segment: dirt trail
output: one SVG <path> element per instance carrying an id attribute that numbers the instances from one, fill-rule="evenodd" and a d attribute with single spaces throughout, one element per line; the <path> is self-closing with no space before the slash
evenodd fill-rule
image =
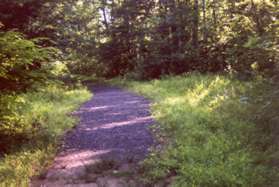
<path id="1" fill-rule="evenodd" d="M 76 186 L 109 187 L 141 186 L 133 180 L 126 177 L 137 167 L 137 163 L 146 156 L 150 147 L 153 143 L 153 139 L 147 127 L 154 123 L 149 111 L 150 103 L 147 99 L 133 93 L 112 87 L 98 86 L 92 86 L 92 90 L 94 94 L 93 98 L 82 106 L 74 114 L 80 118 L 79 124 L 70 132 L 65 136 L 65 140 L 60 152 L 56 157 L 53 164 L 45 174 L 39 179 L 33 181 L 31 186 L 52 186 Z"/>

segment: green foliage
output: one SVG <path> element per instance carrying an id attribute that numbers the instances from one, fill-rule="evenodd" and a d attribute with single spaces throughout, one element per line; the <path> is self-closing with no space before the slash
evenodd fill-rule
<path id="1" fill-rule="evenodd" d="M 26 34 L 31 38 L 40 36 L 52 39 L 41 43 L 45 46 L 55 45 L 63 51 L 65 59 L 72 59 L 67 61 L 70 72 L 77 74 L 94 74 L 98 76 L 113 77 L 120 75 L 134 76 L 139 79 L 156 78 L 166 74 L 180 74 L 191 71 L 210 72 L 229 72 L 249 76 L 257 75 L 270 76 L 275 75 L 274 69 L 278 62 L 278 2 L 273 0 L 260 1 L 256 0 L 243 0 L 239 1 L 229 0 L 191 0 L 187 1 L 171 0 L 167 1 L 143 0 L 139 1 L 129 0 L 112 1 L 108 0 L 97 1 L 91 0 L 70 1 L 58 0 L 36 1 L 32 0 L 22 1 L 13 1 L 3 0 L 0 4 L 0 20 L 3 25 L 2 29 L 7 30 L 15 28 Z"/>
<path id="2" fill-rule="evenodd" d="M 76 123 L 76 119 L 69 115 L 70 112 L 74 110 L 83 102 L 90 98 L 90 94 L 85 88 L 80 88 L 70 89 L 64 86 L 57 84 L 51 84 L 35 91 L 31 91 L 18 95 L 6 95 L 2 94 L 0 98 L 1 101 L 0 106 L 1 109 L 0 114 L 0 151 L 1 155 L 0 162 L 0 185 L 13 185 L 20 186 L 28 183 L 31 176 L 38 175 L 49 163 L 55 154 L 59 138 L 65 131 L 70 128 Z"/>
<path id="3" fill-rule="evenodd" d="M 269 85 L 265 82 L 243 82 L 227 77 L 215 75 L 208 75 L 190 74 L 185 76 L 175 77 L 166 77 L 160 80 L 155 80 L 148 82 L 125 81 L 121 83 L 127 87 L 151 98 L 156 102 L 153 108 L 153 114 L 160 124 L 154 127 L 158 142 L 161 146 L 156 148 L 145 162 L 145 176 L 148 181 L 158 181 L 171 179 L 173 186 L 257 186 L 276 185 L 278 181 L 278 167 L 274 164 L 279 151 L 276 141 L 278 136 L 278 130 L 277 126 L 278 122 L 278 100 L 274 96 L 278 89 L 274 89 L 274 85 Z M 266 97 L 270 99 L 263 99 Z"/>
<path id="4" fill-rule="evenodd" d="M 128 74 L 129 78 L 133 75 L 137 78 L 143 79 L 150 78 L 157 78 L 162 75 L 171 74 L 179 74 L 190 71 L 211 72 L 230 72 L 240 74 L 247 76 L 258 75 L 269 76 L 275 73 L 273 70 L 278 60 L 278 25 L 276 11 L 279 5 L 274 1 L 253 1 L 248 0 L 238 1 L 205 1 L 183 1 L 171 0 L 169 1 L 121 1 L 114 6 L 108 3 L 104 5 L 108 12 L 112 12 L 109 27 L 106 27 L 105 37 L 99 48 L 100 62 L 105 64 L 108 68 L 107 76 L 110 77 Z"/>
<path id="5" fill-rule="evenodd" d="M 0 170 L 0 176 L 4 176 L 3 180 L 14 183 L 35 173 L 30 165 L 36 165 L 40 169 L 47 153 L 53 152 L 54 148 L 49 140 L 62 132 L 65 127 L 73 121 L 64 114 L 73 106 L 67 102 L 75 100 L 80 101 L 85 93 L 78 95 L 62 88 L 49 86 L 51 80 L 61 78 L 65 81 L 73 83 L 73 79 L 84 81 L 101 76 L 108 77 L 122 76 L 126 78 L 147 79 L 193 71 L 204 72 L 226 72 L 237 74 L 239 78 L 247 79 L 252 77 L 261 78 L 272 77 L 267 84 L 256 86 L 254 81 L 244 83 L 227 77 L 194 75 L 163 79 L 141 84 L 133 82 L 132 88 L 157 99 L 158 103 L 154 108 L 154 112 L 161 124 L 160 128 L 162 133 L 160 139 L 169 143 L 163 150 L 154 153 L 147 162 L 150 180 L 155 180 L 175 176 L 175 185 L 180 186 L 186 184 L 190 186 L 251 186 L 271 183 L 278 178 L 274 174 L 273 163 L 278 165 L 275 158 L 278 154 L 276 149 L 278 100 L 276 100 L 278 75 L 279 46 L 278 17 L 278 1 L 272 0 L 214 0 L 210 1 L 202 0 L 159 0 L 119 0 L 115 1 L 75 0 L 1 0 L 0 5 L 0 99 L 0 147 L 2 152 L 10 153 L 20 145 L 29 145 L 17 154 L 6 155 Z M 30 139 L 38 139 L 38 143 L 29 146 Z M 46 46 L 55 46 L 62 50 L 63 55 L 55 49 Z M 38 86 L 45 82 L 45 91 Z M 58 60 L 56 54 L 63 58 Z M 33 163 L 29 158 L 35 158 Z"/>
<path id="6" fill-rule="evenodd" d="M 0 89 L 3 90 L 12 90 L 25 89 L 29 87 L 36 82 L 44 81 L 48 78 L 47 71 L 47 64 L 51 61 L 52 57 L 57 51 L 53 48 L 43 48 L 34 43 L 32 40 L 25 39 L 23 35 L 16 32 L 10 31 L 8 32 L 0 32 L 0 62 L 1 60 L 0 69 L 0 82 L 1 80 Z"/>
<path id="7" fill-rule="evenodd" d="M 93 77 L 95 76 L 99 77 L 103 77 L 107 71 L 107 67 L 100 63 L 98 63 L 96 59 L 86 55 L 85 53 L 83 56 L 74 52 L 66 59 L 66 65 L 69 70 L 72 74 L 77 74 L 83 76 L 89 76 Z"/>

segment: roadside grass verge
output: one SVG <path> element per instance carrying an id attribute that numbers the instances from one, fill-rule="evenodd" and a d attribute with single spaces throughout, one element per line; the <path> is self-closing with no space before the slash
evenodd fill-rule
<path id="1" fill-rule="evenodd" d="M 80 104 L 91 98 L 91 93 L 83 87 L 69 88 L 60 84 L 49 84 L 48 86 L 40 88 L 35 91 L 31 91 L 20 95 L 0 95 L 3 100 L 9 100 L 8 107 L 11 111 L 8 116 L 8 118 L 13 124 L 9 123 L 8 127 L 13 129 L 6 129 L 2 126 L 1 142 L 0 145 L 2 151 L 0 159 L 0 186 L 28 186 L 29 181 L 31 176 L 39 175 L 42 171 L 51 161 L 55 155 L 60 137 L 77 122 L 76 118 L 69 114 L 80 106 Z M 13 132 L 5 135 L 5 132 Z"/>
<path id="2" fill-rule="evenodd" d="M 159 146 L 153 150 L 149 157 L 145 160 L 143 174 L 146 181 L 154 183 L 161 181 L 171 181 L 173 186 L 210 187 L 241 186 L 278 186 L 278 157 L 279 153 L 278 138 L 278 117 L 279 101 L 265 97 L 274 91 L 273 87 L 260 81 L 241 81 L 221 75 L 210 75 L 188 74 L 183 76 L 167 77 L 157 80 L 143 82 L 119 79 L 111 80 L 112 84 L 120 85 L 151 98 L 154 102 L 152 109 L 153 115 L 160 124 L 154 128 L 156 139 L 163 147 Z M 273 106 L 266 105 L 271 102 Z M 270 121 L 271 117 L 274 121 Z"/>

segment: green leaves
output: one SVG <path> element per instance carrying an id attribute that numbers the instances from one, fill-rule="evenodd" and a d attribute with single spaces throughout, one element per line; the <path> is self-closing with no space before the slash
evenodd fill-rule
<path id="1" fill-rule="evenodd" d="M 9 183 L 9 186 L 28 186 L 30 177 L 37 175 L 47 166 L 53 157 L 57 150 L 58 142 L 59 137 L 64 134 L 65 130 L 69 129 L 76 123 L 76 119 L 71 115 L 67 115 L 82 103 L 91 97 L 91 93 L 82 87 L 74 89 L 70 89 L 62 85 L 53 83 L 39 88 L 35 91 L 30 90 L 26 93 L 19 94 L 3 93 L 0 94 L 0 152 L 1 156 L 0 163 L 0 186 L 5 186 Z"/>
<path id="2" fill-rule="evenodd" d="M 250 36 L 248 39 L 248 40 L 243 46 L 246 48 L 256 48 L 258 43 L 259 39 L 258 37 L 254 37 Z"/>
<path id="3" fill-rule="evenodd" d="M 20 33 L 12 31 L 6 32 L 0 32 L 0 79 L 4 84 L 0 84 L 0 89 L 9 90 L 16 90 L 24 88 L 24 89 L 31 85 L 35 81 L 42 79 L 48 76 L 43 68 L 45 62 L 51 61 L 55 53 L 57 53 L 57 50 L 53 48 L 43 48 L 35 43 L 31 40 L 25 39 L 24 35 Z"/>

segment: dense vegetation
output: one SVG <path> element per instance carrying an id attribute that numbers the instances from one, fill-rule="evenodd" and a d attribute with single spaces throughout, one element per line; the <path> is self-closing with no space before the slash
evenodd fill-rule
<path id="1" fill-rule="evenodd" d="M 55 46 L 48 45 L 49 39 L 42 37 L 33 37 L 33 35 L 25 31 L 32 15 L 27 15 L 31 9 L 28 7 L 37 5 L 27 1 L 23 4 L 19 2 L 1 1 L 0 4 L 0 90 L 0 186 L 28 186 L 29 181 L 31 176 L 38 175 L 47 166 L 53 157 L 56 151 L 60 136 L 68 129 L 74 125 L 76 121 L 69 113 L 76 109 L 80 104 L 90 98 L 90 93 L 75 81 L 72 85 L 66 85 L 62 82 L 63 78 L 67 73 L 67 69 L 63 63 L 59 61 L 62 52 Z M 17 10 L 14 14 L 10 14 L 10 10 Z"/>
<path id="2" fill-rule="evenodd" d="M 1 135 L 0 140 L 0 145 L 2 156 L 0 163 L 0 185 L 5 186 L 28 186 L 30 177 L 36 175 L 40 174 L 51 161 L 56 151 L 60 136 L 67 130 L 74 126 L 77 120 L 67 114 L 77 108 L 79 104 L 90 98 L 90 93 L 84 88 L 69 89 L 62 85 L 58 84 L 51 84 L 32 91 L 30 90 L 26 93 L 11 95 L 1 95 L 1 126 L 0 131 Z"/>
<path id="3" fill-rule="evenodd" d="M 157 78 L 161 75 L 170 74 L 178 74 L 195 70 L 202 72 L 228 72 L 239 73 L 246 78 L 256 74 L 277 74 L 273 71 L 278 59 L 278 0 L 184 0 L 161 0 L 157 1 L 143 0 L 139 1 L 127 0 L 80 0 L 76 1 L 54 0 L 39 1 L 31 0 L 19 0 L 13 1 L 3 0 L 0 5 L 2 27 L 5 31 L 16 28 L 31 37 L 44 37 L 44 41 L 40 42 L 45 46 L 54 45 L 64 52 L 64 60 L 72 73 L 112 77 L 120 75 L 125 75 L 129 77 L 142 79 L 151 78 Z"/>
<path id="4" fill-rule="evenodd" d="M 279 90 L 269 83 L 250 81 L 245 82 L 226 76 L 215 75 L 187 74 L 182 76 L 168 77 L 158 80 L 143 82 L 117 80 L 114 84 L 122 85 L 132 90 L 147 96 L 155 101 L 152 111 L 154 116 L 160 124 L 152 127 L 159 144 L 154 151 L 145 162 L 143 169 L 144 178 L 150 182 L 171 181 L 174 186 L 268 186 L 278 186 L 279 168 L 275 165 L 278 161 L 278 114 L 279 100 L 274 98 L 274 90 Z"/>
<path id="5" fill-rule="evenodd" d="M 52 63 L 58 50 L 50 47 L 43 47 L 37 44 L 38 39 L 27 39 L 23 34 L 14 31 L 0 32 L 0 58 L 1 62 L 0 67 L 0 134 L 0 185 L 5 185 L 27 186 L 30 177 L 41 172 L 48 163 L 55 153 L 60 135 L 66 130 L 70 128 L 74 125 L 75 121 L 73 117 L 68 116 L 69 112 L 77 108 L 79 104 L 90 98 L 90 93 L 85 89 L 77 85 L 68 87 L 58 80 L 58 77 L 63 75 L 63 65 Z"/>
<path id="6" fill-rule="evenodd" d="M 73 119 L 66 115 L 82 102 L 89 98 L 90 94 L 76 82 L 81 77 L 87 80 L 99 78 L 111 78 L 120 76 L 126 80 L 125 85 L 154 99 L 156 103 L 154 113 L 161 124 L 157 133 L 164 147 L 155 151 L 147 161 L 147 180 L 154 181 L 175 176 L 174 184 L 180 186 L 186 184 L 193 186 L 261 186 L 269 184 L 276 186 L 278 171 L 276 165 L 278 126 L 278 75 L 279 41 L 278 0 L 102 0 L 1 0 L 0 5 L 0 174 L 0 182 L 14 183 L 27 182 L 28 178 L 44 167 L 50 158 L 45 155 L 54 153 L 59 135 L 73 124 Z M 150 80 L 150 82 L 134 82 L 129 79 Z"/>

